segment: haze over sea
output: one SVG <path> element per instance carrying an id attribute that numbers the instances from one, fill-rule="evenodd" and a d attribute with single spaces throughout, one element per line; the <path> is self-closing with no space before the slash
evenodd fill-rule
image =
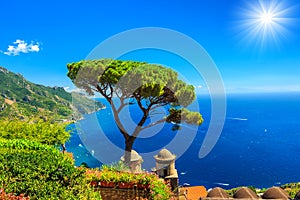
<path id="1" fill-rule="evenodd" d="M 300 181 L 300 116 L 300 93 L 270 93 L 266 94 L 239 94 L 227 96 L 227 111 L 225 124 L 221 135 L 217 143 L 211 152 L 203 159 L 198 159 L 198 154 L 207 130 L 209 124 L 210 114 L 210 97 L 198 96 L 198 101 L 201 113 L 206 121 L 199 128 L 196 136 L 188 150 L 182 156 L 176 160 L 176 167 L 178 171 L 180 184 L 187 183 L 191 185 L 203 185 L 209 188 L 219 186 L 225 188 L 229 188 L 246 185 L 258 187 L 268 187 L 281 184 Z M 133 148 L 139 152 L 145 152 L 162 148 L 166 144 L 171 141 L 176 133 L 171 130 L 171 125 L 167 125 L 159 134 L 149 138 L 137 138 Z M 91 167 L 98 167 L 102 164 L 96 159 L 85 148 L 75 129 L 71 138 L 66 145 L 68 151 L 74 152 L 74 157 L 76 161 L 76 165 L 80 165 L 83 161 Z M 116 145 L 123 148 L 124 140 L 111 119 L 111 112 L 110 108 L 104 99 L 100 99 L 107 107 L 96 114 L 102 129 L 110 140 Z M 91 125 L 89 134 L 93 134 L 97 131 L 93 125 Z M 83 121 L 87 123 L 91 115 L 86 115 Z M 150 166 L 143 166 L 146 170 L 150 170 Z"/>

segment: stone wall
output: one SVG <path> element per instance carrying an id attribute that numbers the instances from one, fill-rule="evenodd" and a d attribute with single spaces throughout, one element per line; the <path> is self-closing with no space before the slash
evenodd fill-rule
<path id="1" fill-rule="evenodd" d="M 96 191 L 99 191 L 103 200 L 150 200 L 150 192 L 146 190 L 132 189 L 124 189 L 106 188 L 97 188 Z"/>

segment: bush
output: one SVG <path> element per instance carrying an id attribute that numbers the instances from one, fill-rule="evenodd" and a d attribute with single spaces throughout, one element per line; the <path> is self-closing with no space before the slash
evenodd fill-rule
<path id="1" fill-rule="evenodd" d="M 296 183 L 288 183 L 284 185 L 281 186 L 282 189 L 286 190 L 290 197 L 294 197 L 297 193 L 298 192 L 300 191 L 300 182 Z"/>
<path id="2" fill-rule="evenodd" d="M 120 183 L 126 183 L 140 184 L 149 185 L 149 189 L 151 194 L 151 198 L 154 200 L 167 200 L 171 199 L 172 195 L 173 195 L 170 188 L 163 180 L 159 179 L 157 175 L 152 173 L 137 173 L 137 174 L 126 172 L 122 172 L 117 170 L 114 165 L 110 166 L 105 165 L 101 167 L 101 171 L 98 169 L 86 169 L 86 175 L 87 179 L 91 182 L 99 182 L 103 181 L 108 182 L 113 182 L 117 184 Z"/>
<path id="3" fill-rule="evenodd" d="M 34 123 L 33 122 L 19 121 L 0 121 L 0 138 L 11 139 L 26 139 L 50 145 L 56 145 L 63 144 L 70 138 L 70 133 L 66 131 L 66 124 L 45 122 L 40 120 Z"/>
<path id="4" fill-rule="evenodd" d="M 28 196 L 32 199 L 100 199 L 99 193 L 94 193 L 92 188 L 90 188 L 82 170 L 75 168 L 70 158 L 59 152 L 56 148 L 31 141 L 20 139 L 7 140 L 5 139 L 0 139 L 0 188 L 4 188 L 6 193 L 13 193 L 13 195 L 23 195 Z"/>

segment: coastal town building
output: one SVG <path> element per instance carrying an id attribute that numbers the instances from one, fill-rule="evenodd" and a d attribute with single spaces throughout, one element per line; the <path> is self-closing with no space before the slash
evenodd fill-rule
<path id="1" fill-rule="evenodd" d="M 256 193 L 249 188 L 247 187 L 241 187 L 241 188 L 237 190 L 233 196 L 233 198 L 240 199 L 258 199 L 259 197 Z"/>
<path id="2" fill-rule="evenodd" d="M 130 168 L 133 173 L 137 173 L 142 172 L 142 166 L 143 160 L 141 156 L 134 150 L 131 150 L 131 157 L 130 164 Z M 121 158 L 121 161 L 123 162 L 125 161 L 125 157 L 124 154 Z"/>
<path id="3" fill-rule="evenodd" d="M 259 195 L 258 195 L 253 191 L 249 188 L 245 187 L 242 187 L 235 192 L 232 197 L 229 196 L 223 188 L 218 187 L 209 191 L 206 197 L 202 197 L 199 199 L 204 200 L 219 200 L 223 199 L 232 200 L 238 200 L 253 199 L 251 200 L 260 199 L 271 199 L 275 200 L 276 199 L 285 200 L 292 199 L 288 194 L 286 191 L 279 187 L 272 187 L 266 190 L 263 194 Z M 296 195 L 294 199 L 294 200 L 298 200 Z M 191 200 L 188 198 L 184 200 Z"/>
<path id="4" fill-rule="evenodd" d="M 247 187 L 242 187 L 237 190 L 233 195 L 229 195 L 223 188 L 218 187 L 211 189 L 207 191 L 204 186 L 197 186 L 185 187 L 179 186 L 178 174 L 176 169 L 175 164 L 176 155 L 173 154 L 168 150 L 164 148 L 157 153 L 154 157 L 156 163 L 154 168 L 151 170 L 156 173 L 159 177 L 169 183 L 173 192 L 178 200 L 218 200 L 225 199 L 229 200 L 262 199 L 276 199 L 285 200 L 292 199 L 285 190 L 279 187 L 272 187 L 268 189 L 263 193 L 257 195 L 254 191 Z M 137 173 L 143 172 L 142 167 L 143 159 L 135 150 L 131 150 L 131 156 L 130 165 L 132 172 Z M 295 200 L 300 200 L 300 190 L 293 199 Z M 120 160 L 124 162 L 124 156 L 122 156 Z"/>
<path id="5" fill-rule="evenodd" d="M 267 190 L 266 191 L 262 196 L 263 199 L 290 199 L 290 198 L 286 191 L 279 187 L 272 187 Z"/>
<path id="6" fill-rule="evenodd" d="M 178 175 L 177 171 L 175 167 L 175 162 L 176 156 L 173 154 L 168 150 L 164 148 L 158 154 L 154 156 L 156 163 L 156 167 L 151 170 L 155 172 L 159 175 L 159 177 L 164 179 L 165 181 L 170 183 L 172 190 L 176 192 L 174 193 L 178 193 Z"/>
<path id="7" fill-rule="evenodd" d="M 229 196 L 224 189 L 220 188 L 221 187 L 217 187 L 209 191 L 206 197 L 206 198 L 202 198 L 202 199 L 206 199 L 207 198 L 207 199 L 211 198 L 214 199 L 212 198 L 224 199 L 229 198 Z"/>

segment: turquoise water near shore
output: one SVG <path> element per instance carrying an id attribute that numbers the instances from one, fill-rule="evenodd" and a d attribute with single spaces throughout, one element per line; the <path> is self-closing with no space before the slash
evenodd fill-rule
<path id="1" fill-rule="evenodd" d="M 219 186 L 226 188 L 230 188 L 245 185 L 249 185 L 257 187 L 268 187 L 281 184 L 300 181 L 300 93 L 278 93 L 276 94 L 250 94 L 228 95 L 227 100 L 227 111 L 225 123 L 222 133 L 217 143 L 213 149 L 205 158 L 199 159 L 198 154 L 207 130 L 209 124 L 210 114 L 210 99 L 204 96 L 197 99 L 205 122 L 198 128 L 197 133 L 192 143 L 185 153 L 176 160 L 176 165 L 179 175 L 180 184 L 187 183 L 191 185 L 203 185 L 209 188 Z M 171 125 L 167 125 L 157 134 L 148 138 L 138 138 L 133 148 L 139 152 L 146 152 L 159 149 L 169 142 L 175 137 L 175 133 L 171 130 Z M 94 151 L 90 152 L 86 150 L 81 136 L 80 138 L 74 129 L 70 141 L 66 144 L 67 150 L 74 153 L 76 165 L 80 165 L 83 161 L 91 167 L 99 167 L 102 163 L 93 157 Z M 97 118 L 102 128 L 106 135 L 113 144 L 122 148 L 124 142 L 123 138 L 119 133 L 111 118 L 111 113 L 110 108 L 104 100 L 100 99 L 107 107 L 107 108 L 96 113 Z M 88 126 L 88 134 L 95 134 L 97 137 L 97 126 Z M 81 124 L 88 123 L 93 114 L 85 116 Z M 143 166 L 146 170 L 150 170 L 150 165 Z M 131 113 L 136 113 L 136 108 L 132 107 Z M 192 125 L 190 129 L 196 129 Z M 70 128 L 75 127 L 72 124 Z"/>

